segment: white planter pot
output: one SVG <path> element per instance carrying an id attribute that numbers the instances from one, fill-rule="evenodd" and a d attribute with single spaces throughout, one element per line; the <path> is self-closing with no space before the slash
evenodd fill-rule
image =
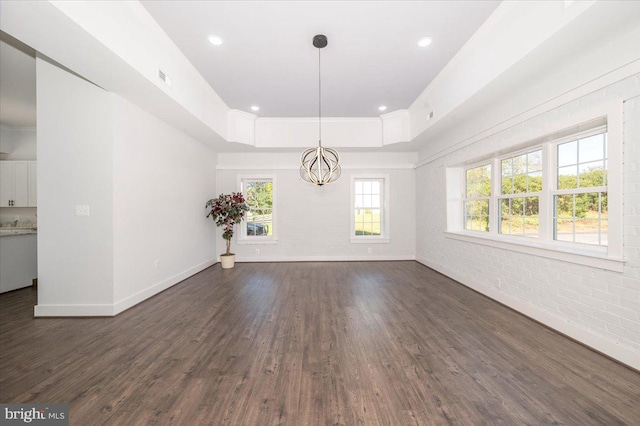
<path id="1" fill-rule="evenodd" d="M 235 261 L 235 254 L 232 254 L 228 255 L 221 255 L 220 257 L 221 263 L 221 267 L 224 269 L 229 269 L 234 267 Z"/>

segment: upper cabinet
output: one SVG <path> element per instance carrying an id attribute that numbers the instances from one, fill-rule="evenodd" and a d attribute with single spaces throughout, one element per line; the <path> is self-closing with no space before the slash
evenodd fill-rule
<path id="1" fill-rule="evenodd" d="M 37 207 L 37 161 L 29 161 L 28 164 L 28 207 Z"/>
<path id="2" fill-rule="evenodd" d="M 0 207 L 37 207 L 37 162 L 33 161 L 0 161 Z"/>

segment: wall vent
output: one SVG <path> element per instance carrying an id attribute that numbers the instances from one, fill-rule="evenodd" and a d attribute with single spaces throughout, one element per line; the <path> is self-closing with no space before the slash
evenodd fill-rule
<path id="1" fill-rule="evenodd" d="M 158 70 L 158 75 L 161 80 L 170 87 L 172 86 L 171 80 L 162 70 Z"/>

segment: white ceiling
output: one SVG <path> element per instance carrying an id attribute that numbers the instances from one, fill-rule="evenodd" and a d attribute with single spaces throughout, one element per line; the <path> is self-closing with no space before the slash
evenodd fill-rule
<path id="1" fill-rule="evenodd" d="M 446 64 L 496 8 L 501 1 L 463 1 L 141 1 L 144 6 L 211 86 L 231 108 L 249 112 L 251 104 L 262 107 L 257 115 L 263 117 L 300 117 L 317 115 L 318 51 L 312 44 L 314 34 L 325 34 L 328 38 L 328 46 L 322 50 L 322 99 L 324 116 L 344 117 L 379 116 L 378 106 L 387 105 L 387 112 L 408 108 Z M 211 33 L 224 38 L 224 45 L 215 47 L 206 40 Z M 433 43 L 427 48 L 419 48 L 416 41 L 425 36 L 432 37 Z"/>
<path id="2" fill-rule="evenodd" d="M 13 128 L 36 127 L 36 84 L 35 51 L 22 43 L 12 38 L 4 33 L 0 33 L 0 124 Z"/>

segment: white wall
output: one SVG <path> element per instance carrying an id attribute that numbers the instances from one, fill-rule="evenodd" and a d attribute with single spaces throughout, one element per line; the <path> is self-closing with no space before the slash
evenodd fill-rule
<path id="1" fill-rule="evenodd" d="M 228 108 L 138 1 L 76 2 L 46 1 L 26 2 L 4 2 L 0 3 L 0 26 L 2 30 L 43 54 L 102 87 L 127 99 L 189 135 L 211 146 L 226 146 L 222 135 L 227 135 L 227 116 Z M 166 86 L 157 75 L 160 68 L 173 80 L 173 87 Z"/>
<path id="2" fill-rule="evenodd" d="M 638 2 L 613 1 L 506 1 L 501 3 L 489 18 L 451 60 L 409 108 L 411 116 L 411 137 L 430 142 L 428 148 L 433 154 L 448 146 L 441 138 L 435 141 L 439 145 L 431 146 L 434 140 L 419 134 L 428 129 L 437 132 L 437 127 L 446 126 L 450 132 L 455 132 L 459 122 L 480 119 L 488 126 L 500 124 L 506 115 L 527 111 L 545 100 L 584 84 L 607 73 L 614 72 L 640 57 L 637 49 L 638 37 L 628 32 L 638 30 L 638 14 L 640 10 Z M 500 114 L 485 115 L 487 95 L 504 105 Z M 469 102 L 480 97 L 485 101 L 475 105 L 473 115 L 469 116 Z M 510 101 L 514 97 L 527 97 L 515 103 Z M 543 85 L 534 86 L 540 79 L 546 79 Z M 435 115 L 430 121 L 428 115 L 432 110 Z"/>
<path id="3" fill-rule="evenodd" d="M 589 35 L 589 39 L 595 39 L 588 49 L 567 51 L 563 37 L 547 49 L 538 49 L 524 61 L 520 62 L 503 74 L 502 79 L 493 83 L 468 100 L 452 114 L 446 117 L 429 131 L 428 143 L 423 145 L 420 159 L 433 159 L 485 138 L 489 135 L 508 128 L 519 122 L 535 117 L 553 107 L 557 107 L 620 80 L 640 72 L 640 51 L 636 48 L 640 43 L 640 22 L 636 18 L 634 27 L 624 26 L 604 32 L 595 32 Z M 546 64 L 551 57 L 555 65 L 541 70 L 541 64 Z M 576 35 L 571 33 L 564 36 L 569 40 L 576 40 Z M 635 7 L 640 7 L 640 3 L 627 2 Z M 600 2 L 610 4 L 614 2 Z"/>
<path id="4" fill-rule="evenodd" d="M 636 75 L 543 113 L 442 157 L 433 159 L 416 170 L 417 217 L 426 218 L 417 222 L 417 259 L 421 262 L 586 344 L 640 370 L 640 231 L 640 114 L 640 75 Z M 576 120 L 612 102 L 624 102 L 624 206 L 623 235 L 625 264 L 623 273 L 615 272 L 448 238 L 444 232 L 447 226 L 445 169 L 510 147 L 515 141 L 526 142 L 535 134 L 579 124 Z"/>
<path id="5" fill-rule="evenodd" d="M 65 309 L 78 308 L 74 315 L 106 314 L 113 303 L 113 154 L 112 99 L 113 95 L 37 57 L 36 62 L 37 83 L 38 181 L 38 304 L 35 310 L 36 315 L 48 315 L 71 314 Z M 75 205 L 89 205 L 91 216 L 75 216 Z"/>
<path id="6" fill-rule="evenodd" d="M 256 118 L 255 123 L 255 146 L 262 148 L 306 148 L 310 140 L 317 143 L 318 135 L 318 117 L 310 118 Z M 337 148 L 346 147 L 369 148 L 381 147 L 383 142 L 382 120 L 378 117 L 372 118 L 354 118 L 322 117 L 322 124 L 323 139 L 326 146 Z"/>
<path id="7" fill-rule="evenodd" d="M 146 78 L 164 91 L 192 114 L 221 135 L 227 135 L 227 106 L 147 11 L 138 1 L 120 2 L 78 2 L 52 1 L 51 3 L 94 37 L 105 45 Z M 158 70 L 162 70 L 173 82 L 172 87 L 167 87 L 158 76 Z M 114 31 L 113 22 L 118 22 L 118 30 Z"/>
<path id="8" fill-rule="evenodd" d="M 36 147 L 36 128 L 11 128 L 0 126 L 0 152 L 9 154 L 5 160 L 36 160 L 37 156 Z"/>
<path id="9" fill-rule="evenodd" d="M 114 98 L 114 292 L 116 313 L 215 263 L 215 227 L 205 217 L 205 204 L 215 190 L 215 153 L 207 147 L 120 97 Z"/>
<path id="10" fill-rule="evenodd" d="M 114 315 L 213 264 L 215 257 L 215 231 L 205 217 L 205 204 L 215 185 L 215 152 L 125 100 L 38 58 L 37 63 L 38 105 L 38 151 L 39 165 L 38 188 L 38 260 L 38 304 L 35 310 L 36 316 L 78 316 Z M 75 205 L 89 205 L 90 216 L 76 216 Z"/>
<path id="11" fill-rule="evenodd" d="M 237 231 L 232 242 L 232 252 L 236 253 L 238 261 L 356 260 L 415 259 L 415 171 L 413 167 L 416 155 L 404 153 L 340 153 L 343 165 L 342 176 L 337 182 L 320 187 L 303 182 L 299 176 L 299 153 L 286 154 L 262 153 L 258 154 L 219 154 L 217 192 L 211 193 L 211 197 L 239 190 L 238 179 L 242 176 L 273 174 L 276 178 L 277 244 L 237 244 Z M 390 243 L 368 244 L 351 243 L 349 230 L 352 211 L 350 197 L 350 174 L 389 174 L 391 203 L 390 216 Z M 218 253 L 224 253 L 224 242 L 218 229 L 217 234 Z"/>

